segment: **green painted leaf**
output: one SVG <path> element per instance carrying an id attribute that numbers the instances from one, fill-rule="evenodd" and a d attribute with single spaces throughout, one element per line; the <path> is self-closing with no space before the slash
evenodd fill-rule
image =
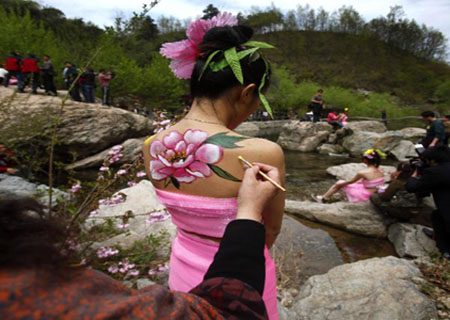
<path id="1" fill-rule="evenodd" d="M 179 181 L 175 178 L 174 177 L 170 177 L 170 180 L 173 185 L 174 185 L 176 189 L 180 189 L 180 185 Z"/>
<path id="2" fill-rule="evenodd" d="M 225 58 L 228 64 L 232 70 L 237 80 L 242 84 L 244 83 L 244 79 L 240 62 L 237 52 L 235 47 L 233 47 L 228 49 L 224 52 Z"/>
<path id="3" fill-rule="evenodd" d="M 226 171 L 217 166 L 209 164 L 208 165 L 215 174 L 222 178 L 236 182 L 243 182 Z"/>
<path id="4" fill-rule="evenodd" d="M 245 43 L 241 46 L 255 47 L 269 49 L 275 48 L 275 47 L 265 42 L 257 41 L 250 41 Z"/>
<path id="5" fill-rule="evenodd" d="M 216 72 L 221 71 L 227 67 L 228 67 L 228 63 L 225 58 L 217 62 L 214 62 L 214 61 L 210 63 L 210 67 L 213 72 Z"/>
<path id="6" fill-rule="evenodd" d="M 208 138 L 204 143 L 208 143 L 220 146 L 227 149 L 231 149 L 240 148 L 240 146 L 237 146 L 236 143 L 241 141 L 244 140 L 249 139 L 246 137 L 228 136 L 226 132 L 223 132 L 216 134 Z"/>
<path id="7" fill-rule="evenodd" d="M 273 119 L 273 113 L 269 103 L 267 99 L 262 92 L 262 90 L 264 87 L 268 74 L 269 68 L 268 64 L 266 60 L 263 61 L 265 61 L 266 71 L 263 76 L 261 83 L 258 89 L 258 91 L 261 102 L 263 105 L 265 109 L 269 114 L 272 119 Z"/>
<path id="8" fill-rule="evenodd" d="M 198 81 L 200 81 L 202 77 L 208 66 L 214 57 L 220 52 L 222 51 L 220 50 L 218 50 L 214 52 L 210 55 L 205 63 L 205 64 L 200 75 L 198 79 Z"/>
<path id="9" fill-rule="evenodd" d="M 248 50 L 241 51 L 237 53 L 239 60 L 241 60 L 247 56 L 251 54 L 252 54 L 258 50 L 260 49 L 258 48 L 252 48 L 250 49 L 246 49 Z"/>

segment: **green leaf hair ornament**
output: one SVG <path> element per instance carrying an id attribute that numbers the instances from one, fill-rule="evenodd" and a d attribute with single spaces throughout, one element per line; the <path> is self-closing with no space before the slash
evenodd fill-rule
<path id="1" fill-rule="evenodd" d="M 200 81 L 208 67 L 214 72 L 219 72 L 228 67 L 230 67 L 237 80 L 242 84 L 244 83 L 244 78 L 241 66 L 240 61 L 250 55 L 250 62 L 253 62 L 260 58 L 262 58 L 265 64 L 265 72 L 261 80 L 260 86 L 258 88 L 258 95 L 265 109 L 269 114 L 272 119 L 273 117 L 273 112 L 267 99 L 262 92 L 262 91 L 269 77 L 269 65 L 267 61 L 259 52 L 260 49 L 271 49 L 275 47 L 265 42 L 255 41 L 248 41 L 241 46 L 251 48 L 237 52 L 236 47 L 233 47 L 226 50 L 218 50 L 211 53 L 206 61 L 198 80 Z M 219 53 L 223 53 L 223 58 L 218 61 L 212 61 Z"/>

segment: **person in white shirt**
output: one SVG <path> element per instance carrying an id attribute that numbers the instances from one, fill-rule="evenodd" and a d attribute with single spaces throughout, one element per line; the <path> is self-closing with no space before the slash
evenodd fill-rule
<path id="1" fill-rule="evenodd" d="M 3 64 L 0 63 L 0 84 L 3 84 L 4 80 L 5 82 L 6 76 L 8 73 L 8 72 L 5 68 L 4 70 Z"/>

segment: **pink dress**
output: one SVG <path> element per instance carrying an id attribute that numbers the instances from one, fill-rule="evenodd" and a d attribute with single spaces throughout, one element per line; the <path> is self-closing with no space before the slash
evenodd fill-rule
<path id="1" fill-rule="evenodd" d="M 370 197 L 373 193 L 370 189 L 372 189 L 383 185 L 385 181 L 383 177 L 372 180 L 367 180 L 363 179 L 355 183 L 345 186 L 344 189 L 349 202 L 353 203 L 369 201 Z M 340 180 L 337 182 L 345 182 L 345 180 Z"/>
<path id="2" fill-rule="evenodd" d="M 235 218 L 237 211 L 237 198 L 214 198 L 182 194 L 155 189 L 159 202 L 165 205 L 172 218 L 173 223 L 178 227 L 178 233 L 172 244 L 172 248 L 170 260 L 169 283 L 170 289 L 185 292 L 189 291 L 201 282 L 215 255 L 220 245 L 214 241 L 197 237 L 182 230 L 216 238 L 222 238 L 227 224 Z M 270 320 L 279 318 L 277 304 L 276 279 L 276 272 L 275 265 L 266 246 L 265 251 L 266 276 L 263 297 Z"/>

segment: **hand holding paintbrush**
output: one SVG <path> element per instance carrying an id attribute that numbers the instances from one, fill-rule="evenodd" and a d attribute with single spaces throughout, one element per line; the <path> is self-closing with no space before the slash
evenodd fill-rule
<path id="1" fill-rule="evenodd" d="M 266 174 L 263 171 L 259 170 L 259 174 L 263 177 L 268 181 L 281 190 L 285 192 L 287 190 L 283 187 L 277 182 L 272 179 Z M 244 163 L 246 165 L 251 168 L 254 166 L 248 161 L 241 156 L 238 156 L 238 159 Z"/>

